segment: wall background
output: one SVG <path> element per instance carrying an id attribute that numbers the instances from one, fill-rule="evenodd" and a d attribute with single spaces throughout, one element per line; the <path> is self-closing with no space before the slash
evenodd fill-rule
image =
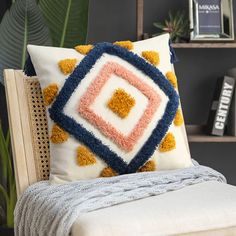
<path id="1" fill-rule="evenodd" d="M 202 124 L 206 123 L 209 109 L 214 89 L 215 83 L 218 77 L 223 75 L 230 68 L 236 66 L 236 49 L 177 49 L 176 51 L 180 60 L 175 66 L 178 78 L 180 91 L 186 124 Z M 90 14 L 89 23 L 88 42 L 93 43 L 101 41 L 107 41 L 112 42 L 118 40 L 124 40 L 126 39 L 135 40 L 136 32 L 136 19 L 135 8 L 136 0 L 90 0 Z M 226 175 L 229 183 L 236 185 L 236 143 L 195 143 L 190 145 L 192 156 L 202 164 L 211 166 Z M 170 0 L 161 1 L 153 0 L 145 0 L 144 25 L 144 31 L 150 33 L 155 33 L 155 28 L 151 25 L 155 21 L 160 21 L 166 18 L 169 10 L 184 9 L 188 10 L 188 0 L 180 0 L 176 1 Z M 0 85 L 0 113 L 6 113 L 3 95 L 3 87 Z M 5 9 L 9 6 L 10 0 L 1 0 L 0 5 L 0 19 Z M 236 3 L 234 8 L 235 20 L 236 18 Z"/>
<path id="2" fill-rule="evenodd" d="M 6 105 L 6 101 L 5 96 L 4 87 L 0 82 L 0 116 L 1 122 L 3 126 L 5 133 L 8 126 L 7 114 Z M 0 0 L 0 23 L 3 16 L 3 15 L 7 8 L 11 5 L 11 1 L 9 0 Z"/>

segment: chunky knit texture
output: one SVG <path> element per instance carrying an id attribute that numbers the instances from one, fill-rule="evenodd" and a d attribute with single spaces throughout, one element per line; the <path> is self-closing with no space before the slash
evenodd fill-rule
<path id="1" fill-rule="evenodd" d="M 134 173 L 142 166 L 146 163 L 156 150 L 156 148 L 163 138 L 168 130 L 174 118 L 179 105 L 179 97 L 171 84 L 164 76 L 160 70 L 144 60 L 137 55 L 119 46 L 113 45 L 109 43 L 99 43 L 92 50 L 80 63 L 75 69 L 71 75 L 66 79 L 65 83 L 52 106 L 49 110 L 50 116 L 51 119 L 80 142 L 86 146 L 116 172 L 120 174 Z M 130 162 L 128 165 L 118 154 L 113 151 L 99 139 L 68 115 L 64 114 L 63 110 L 72 94 L 78 86 L 84 79 L 96 62 L 104 53 L 121 58 L 144 73 L 147 76 L 165 93 L 169 100 L 163 115 L 147 140 L 140 150 Z"/>
<path id="2" fill-rule="evenodd" d="M 23 236 L 27 235 L 34 236 L 65 236 L 69 235 L 72 225 L 81 214 L 103 208 L 115 205 L 161 194 L 188 186 L 206 181 L 213 181 L 226 182 L 224 176 L 210 168 L 198 165 L 189 168 L 172 171 L 147 172 L 118 176 L 110 178 L 100 178 L 89 180 L 85 180 L 58 185 L 50 185 L 48 181 L 43 181 L 32 185 L 22 194 L 17 203 L 15 210 L 15 236 Z"/>

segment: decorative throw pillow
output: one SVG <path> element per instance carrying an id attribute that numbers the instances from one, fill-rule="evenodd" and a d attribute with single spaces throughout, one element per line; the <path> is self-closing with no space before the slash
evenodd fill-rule
<path id="1" fill-rule="evenodd" d="M 70 49 L 55 48 L 29 45 L 28 50 L 41 85 L 44 99 L 48 114 L 48 123 L 50 138 L 50 149 L 51 165 L 50 180 L 57 183 L 99 177 L 106 177 L 137 172 L 183 168 L 192 166 L 177 88 L 177 80 L 172 68 L 169 44 L 169 35 L 163 35 L 150 39 L 133 43 L 129 41 L 110 43 L 100 43 L 94 46 L 90 45 L 83 45 Z"/>

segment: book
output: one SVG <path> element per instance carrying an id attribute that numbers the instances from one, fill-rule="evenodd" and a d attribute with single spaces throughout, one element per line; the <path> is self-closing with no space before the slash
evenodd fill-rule
<path id="1" fill-rule="evenodd" d="M 234 93 L 232 98 L 230 110 L 228 116 L 227 127 L 226 131 L 228 135 L 235 136 L 236 136 L 236 86 L 235 86 Z M 227 75 L 235 79 L 235 83 L 236 85 L 236 68 L 231 68 L 227 73 Z"/>
<path id="2" fill-rule="evenodd" d="M 231 77 L 227 76 L 226 76 L 219 78 L 217 81 L 213 99 L 212 103 L 208 120 L 208 126 L 207 124 L 209 134 L 219 136 L 223 136 L 224 134 L 225 129 L 230 108 L 232 98 L 235 86 L 235 79 Z"/>

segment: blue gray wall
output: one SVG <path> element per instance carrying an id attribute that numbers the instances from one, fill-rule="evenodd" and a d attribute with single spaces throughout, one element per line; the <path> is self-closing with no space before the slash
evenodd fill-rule
<path id="1" fill-rule="evenodd" d="M 224 75 L 225 71 L 230 68 L 236 66 L 236 49 L 177 49 L 176 51 L 180 61 L 175 65 L 178 78 L 180 91 L 185 118 L 187 124 L 202 124 L 206 123 L 216 80 L 219 76 Z M 112 42 L 116 40 L 128 39 L 135 40 L 135 0 L 91 0 L 90 11 L 90 19 L 88 41 L 92 43 L 102 41 L 108 41 Z M 227 176 L 229 183 L 236 185 L 236 143 L 194 143 L 190 144 L 192 156 L 201 163 L 212 167 L 222 172 Z M 144 24 L 144 31 L 150 33 L 155 33 L 155 28 L 151 25 L 155 21 L 160 21 L 166 18 L 169 10 L 186 9 L 188 12 L 188 0 L 182 0 L 174 1 L 172 0 L 144 0 L 145 4 L 145 8 L 144 13 L 145 17 Z M 234 13 L 236 14 L 236 3 Z"/>

